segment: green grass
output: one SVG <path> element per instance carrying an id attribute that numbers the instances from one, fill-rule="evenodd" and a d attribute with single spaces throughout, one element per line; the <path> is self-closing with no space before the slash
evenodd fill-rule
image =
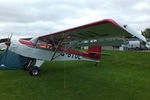
<path id="1" fill-rule="evenodd" d="M 41 76 L 37 77 L 30 77 L 27 72 L 16 70 L 10 71 L 12 70 L 0 70 L 0 100 L 149 100 L 150 98 L 150 52 L 133 52 L 127 51 L 129 52 L 111 51 L 103 51 L 112 54 L 112 56 L 103 56 L 100 64 L 96 67 L 93 66 L 94 62 L 81 61 L 77 61 L 55 62 L 45 62 L 41 68 Z M 64 88 L 64 67 L 65 65 L 66 79 L 66 88 Z"/>

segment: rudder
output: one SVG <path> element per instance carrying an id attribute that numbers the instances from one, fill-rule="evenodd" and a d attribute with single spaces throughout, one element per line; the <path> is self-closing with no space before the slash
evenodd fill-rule
<path id="1" fill-rule="evenodd" d="M 90 46 L 87 52 L 89 54 L 93 57 L 92 58 L 99 60 L 100 60 L 101 56 L 101 51 L 102 47 L 100 46 Z"/>

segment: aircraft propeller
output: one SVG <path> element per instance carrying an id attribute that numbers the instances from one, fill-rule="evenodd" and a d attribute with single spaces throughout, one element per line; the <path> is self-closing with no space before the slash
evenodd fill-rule
<path id="1" fill-rule="evenodd" d="M 7 58 L 8 52 L 9 47 L 11 43 L 11 39 L 13 34 L 11 34 L 9 38 L 9 35 L 7 41 L 5 41 L 5 43 L 7 46 L 4 57 L 4 61 L 2 65 L 1 63 L 1 66 L 5 66 Z"/>

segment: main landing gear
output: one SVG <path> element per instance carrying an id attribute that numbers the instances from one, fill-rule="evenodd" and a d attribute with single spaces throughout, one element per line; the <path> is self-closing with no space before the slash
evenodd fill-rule
<path id="1" fill-rule="evenodd" d="M 32 76 L 39 76 L 40 74 L 40 68 L 39 68 L 35 66 L 31 67 L 29 70 L 29 74 Z"/>
<path id="2" fill-rule="evenodd" d="M 40 66 L 45 62 L 41 60 L 32 59 L 32 61 L 31 59 L 29 63 L 25 63 L 23 66 L 23 70 L 28 71 L 29 71 L 30 76 L 39 76 L 40 74 Z"/>

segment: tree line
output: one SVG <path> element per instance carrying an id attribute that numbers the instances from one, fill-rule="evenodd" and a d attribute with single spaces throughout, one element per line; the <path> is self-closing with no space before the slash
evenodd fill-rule
<path id="1" fill-rule="evenodd" d="M 0 39 L 0 43 L 2 43 L 8 41 L 8 38 L 3 38 L 5 39 Z"/>
<path id="2" fill-rule="evenodd" d="M 141 31 L 142 35 L 146 38 L 150 38 L 150 28 L 147 28 L 143 31 Z"/>

